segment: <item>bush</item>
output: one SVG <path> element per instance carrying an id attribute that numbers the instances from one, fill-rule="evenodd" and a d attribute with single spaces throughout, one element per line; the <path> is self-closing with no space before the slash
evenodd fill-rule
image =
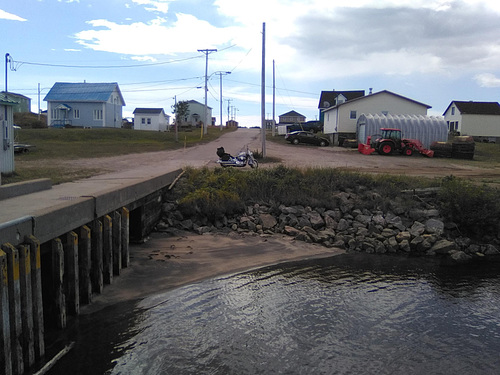
<path id="1" fill-rule="evenodd" d="M 460 231 L 462 233 L 472 237 L 476 236 L 493 235 L 497 234 L 500 223 L 500 201 L 498 197 L 498 190 L 484 186 L 479 186 L 452 176 L 444 178 L 438 198 L 442 215 L 447 219 L 455 223 Z"/>

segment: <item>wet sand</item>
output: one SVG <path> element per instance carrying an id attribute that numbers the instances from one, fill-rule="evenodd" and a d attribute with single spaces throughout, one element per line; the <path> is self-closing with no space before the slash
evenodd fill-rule
<path id="1" fill-rule="evenodd" d="M 289 236 L 279 234 L 269 235 L 260 235 L 253 233 L 241 233 L 233 232 L 204 234 L 200 235 L 184 231 L 175 231 L 171 233 L 153 232 L 143 244 L 130 244 L 130 267 L 123 269 L 119 276 L 115 276 L 111 285 L 105 285 L 102 295 L 94 295 L 92 303 L 81 307 L 81 314 L 89 314 L 116 303 L 140 299 L 184 285 L 215 277 L 236 273 L 265 266 L 291 261 L 327 257 L 344 253 L 342 249 L 331 248 L 295 240 Z"/>

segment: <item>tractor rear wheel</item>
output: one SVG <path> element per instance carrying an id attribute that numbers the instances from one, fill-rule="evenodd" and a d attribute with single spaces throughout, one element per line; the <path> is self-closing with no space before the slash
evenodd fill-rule
<path id="1" fill-rule="evenodd" d="M 382 155 L 388 155 L 392 153 L 393 149 L 393 145 L 389 142 L 384 142 L 380 144 L 378 148 L 378 153 Z"/>

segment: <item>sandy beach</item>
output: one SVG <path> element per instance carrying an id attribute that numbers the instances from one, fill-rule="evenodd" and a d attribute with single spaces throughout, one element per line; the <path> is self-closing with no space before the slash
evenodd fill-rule
<path id="1" fill-rule="evenodd" d="M 328 257 L 345 253 L 342 249 L 330 248 L 315 244 L 296 241 L 293 237 L 278 234 L 270 235 L 259 235 L 255 233 L 220 232 L 200 235 L 189 232 L 176 230 L 171 233 L 153 232 L 143 244 L 130 244 L 130 267 L 124 268 L 119 276 L 115 276 L 111 285 L 105 285 L 102 295 L 94 295 L 92 303 L 81 307 L 81 314 L 88 314 L 120 302 L 140 299 L 184 285 L 215 277 L 236 273 L 265 266 L 291 261 Z"/>

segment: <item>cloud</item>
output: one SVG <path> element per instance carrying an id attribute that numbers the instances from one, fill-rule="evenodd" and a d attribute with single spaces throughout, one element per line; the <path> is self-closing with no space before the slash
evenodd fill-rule
<path id="1" fill-rule="evenodd" d="M 209 22 L 198 19 L 191 15 L 178 13 L 175 22 L 169 24 L 164 18 L 157 18 L 147 23 L 141 22 L 126 24 L 120 24 L 105 20 L 94 20 L 87 22 L 93 29 L 79 32 L 75 36 L 77 43 L 94 50 L 134 55 L 173 55 L 181 53 L 195 53 L 200 48 L 215 48 L 215 46 L 229 43 L 231 38 L 228 29 L 214 27 Z"/>
<path id="2" fill-rule="evenodd" d="M 148 11 L 160 12 L 161 13 L 168 13 L 170 3 L 176 0 L 131 0 L 135 3 L 141 5 L 145 5 L 145 9 Z"/>
<path id="3" fill-rule="evenodd" d="M 17 21 L 21 21 L 23 22 L 28 20 L 13 14 L 7 12 L 1 9 L 0 10 L 0 19 L 3 19 Z"/>
<path id="4" fill-rule="evenodd" d="M 487 73 L 483 73 L 481 74 L 477 74 L 474 78 L 477 83 L 482 87 L 492 88 L 493 87 L 500 87 L 500 78 L 495 76 L 494 74 Z"/>

